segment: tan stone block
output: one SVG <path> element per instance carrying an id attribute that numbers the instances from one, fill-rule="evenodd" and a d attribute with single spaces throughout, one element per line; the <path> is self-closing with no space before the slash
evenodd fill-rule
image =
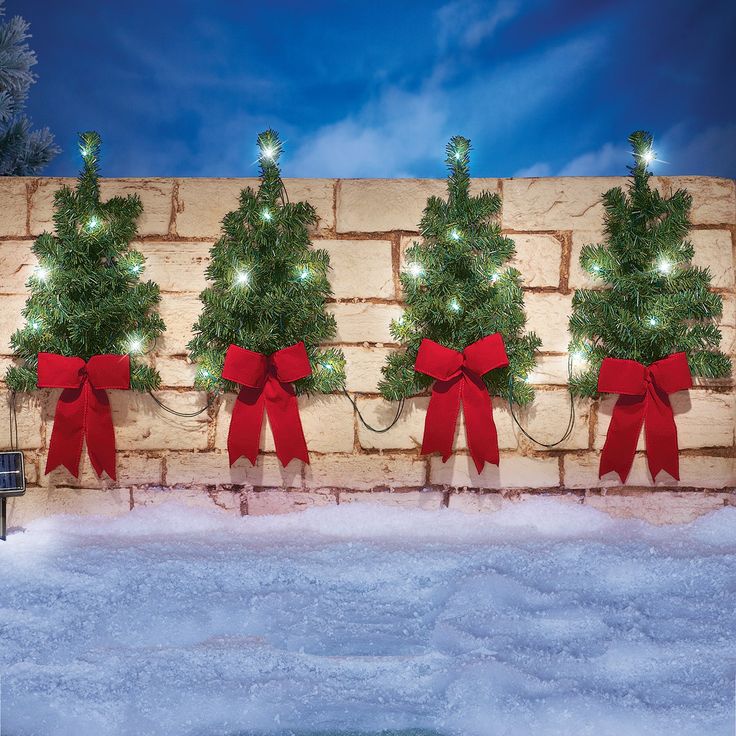
<path id="1" fill-rule="evenodd" d="M 487 178 L 480 177 L 476 178 L 471 178 L 469 191 L 470 191 L 471 196 L 477 196 L 483 192 L 496 193 L 500 193 L 500 180 L 497 178 Z M 446 192 L 443 196 L 446 198 Z"/>
<path id="2" fill-rule="evenodd" d="M 100 197 L 103 202 L 116 196 L 126 197 L 132 194 L 138 194 L 142 201 L 143 211 L 137 222 L 138 234 L 142 236 L 159 235 L 166 235 L 169 231 L 169 227 L 172 216 L 173 179 L 161 178 L 128 178 L 106 179 L 102 178 L 100 182 Z"/>
<path id="3" fill-rule="evenodd" d="M 181 237 L 192 237 L 218 238 L 221 234 L 221 221 L 225 214 L 238 208 L 240 191 L 248 186 L 256 190 L 259 182 L 257 178 L 234 179 L 212 178 L 178 179 L 177 209 L 175 231 Z M 334 180 L 326 179 L 285 179 L 284 182 L 290 202 L 308 200 L 315 208 L 319 221 L 317 226 L 319 230 L 331 229 L 334 225 L 333 205 L 334 201 Z"/>
<path id="4" fill-rule="evenodd" d="M 693 202 L 690 214 L 691 221 L 694 225 L 711 224 L 722 224 L 729 225 L 736 222 L 736 197 L 734 191 L 734 180 L 714 177 L 698 176 L 677 176 L 667 178 L 672 192 L 679 188 L 685 188 L 692 197 Z"/>
<path id="5" fill-rule="evenodd" d="M 29 240 L 21 241 L 0 241 L 0 293 L 13 294 L 27 294 L 26 283 L 38 261 L 31 249 L 33 242 Z"/>
<path id="6" fill-rule="evenodd" d="M 430 466 L 430 484 L 435 485 L 443 485 L 459 488 L 533 488 L 556 487 L 560 482 L 557 458 L 525 457 L 503 454 L 500 459 L 500 465 L 496 466 L 486 463 L 482 472 L 478 473 L 470 456 L 463 454 L 454 454 L 444 464 L 440 456 L 432 456 Z"/>
<path id="7" fill-rule="evenodd" d="M 27 185 L 32 180 L 22 177 L 1 177 L 0 182 L 0 236 L 23 236 L 27 234 Z"/>
<path id="8" fill-rule="evenodd" d="M 388 356 L 394 350 L 389 348 L 347 346 L 342 349 L 346 360 L 346 389 L 351 392 L 374 393 L 378 392 L 378 385 L 383 376 L 381 370 L 385 363 Z"/>
<path id="9" fill-rule="evenodd" d="M 724 294 L 723 297 L 723 310 L 721 319 L 718 326 L 722 333 L 722 338 L 720 348 L 723 352 L 732 356 L 736 356 L 736 297 Z"/>
<path id="10" fill-rule="evenodd" d="M 132 491 L 134 507 L 158 506 L 167 503 L 178 503 L 196 509 L 214 510 L 218 509 L 240 517 L 241 511 L 241 492 L 226 490 L 208 492 L 202 489 L 166 488 L 140 489 L 136 488 Z"/>
<path id="11" fill-rule="evenodd" d="M 361 447 L 368 449 L 413 449 L 421 447 L 424 428 L 424 424 L 429 397 L 417 397 L 406 400 L 400 419 L 394 427 L 385 433 L 378 433 L 372 432 L 365 428 L 362 423 L 358 421 L 358 436 Z M 358 398 L 358 406 L 365 420 L 372 426 L 376 428 L 387 427 L 393 420 L 396 414 L 397 402 L 389 402 L 381 398 Z"/>
<path id="12" fill-rule="evenodd" d="M 150 457 L 138 452 L 130 453 L 117 452 L 116 457 L 116 480 L 112 480 L 105 472 L 100 479 L 89 461 L 86 445 L 82 449 L 79 468 L 79 477 L 75 478 L 65 467 L 59 467 L 51 471 L 48 475 L 44 474 L 46 463 L 46 453 L 41 460 L 41 474 L 39 480 L 40 485 L 54 487 L 85 488 L 91 489 L 98 488 L 108 489 L 115 488 L 124 488 L 133 485 L 139 485 L 162 484 L 162 459 L 158 457 Z"/>
<path id="13" fill-rule="evenodd" d="M 406 270 L 408 261 L 407 260 L 406 253 L 407 249 L 415 243 L 423 244 L 423 238 L 417 235 L 402 235 L 400 238 L 400 247 L 399 270 L 404 271 Z"/>
<path id="14" fill-rule="evenodd" d="M 444 180 L 424 179 L 346 179 L 339 182 L 337 190 L 337 232 L 343 233 L 354 232 L 366 233 L 402 230 L 418 232 L 421 218 L 429 196 L 446 197 L 446 184 Z"/>
<path id="15" fill-rule="evenodd" d="M 43 395 L 38 392 L 32 394 L 24 393 L 17 393 L 15 401 L 18 431 L 18 441 L 19 449 L 25 450 L 36 449 L 43 446 L 42 437 L 42 419 Z M 0 390 L 0 430 L 0 449 L 10 449 L 11 443 L 9 418 L 11 392 L 7 390 Z"/>
<path id="16" fill-rule="evenodd" d="M 76 179 L 69 177 L 64 178 L 58 177 L 44 177 L 36 180 L 35 185 L 31 190 L 31 194 L 29 202 L 30 210 L 29 216 L 30 228 L 30 234 L 36 236 L 44 232 L 54 232 L 53 213 L 54 195 L 64 185 L 73 189 L 76 184 Z"/>
<path id="17" fill-rule="evenodd" d="M 448 506 L 451 511 L 460 511 L 466 513 L 492 513 L 500 510 L 505 504 L 503 497 L 499 492 L 483 493 L 471 491 L 469 492 L 454 492 L 449 494 Z"/>
<path id="18" fill-rule="evenodd" d="M 607 285 L 601 279 L 595 278 L 580 266 L 580 257 L 583 246 L 590 244 L 603 244 L 605 241 L 605 237 L 601 230 L 576 230 L 572 232 L 572 242 L 568 284 L 571 289 L 582 289 L 603 288 Z"/>
<path id="19" fill-rule="evenodd" d="M 570 393 L 566 390 L 536 391 L 534 403 L 516 411 L 520 422 L 527 432 L 540 442 L 547 444 L 555 443 L 562 438 L 570 415 Z M 523 438 L 526 445 L 538 451 L 589 448 L 589 433 L 591 400 L 574 400 L 575 410 L 575 422 L 571 435 L 562 443 L 548 449 Z"/>
<path id="20" fill-rule="evenodd" d="M 343 395 L 332 395 L 326 396 L 314 395 L 298 397 L 300 416 L 305 437 L 309 451 L 320 453 L 343 452 L 352 452 L 354 445 L 355 425 L 353 407 Z M 231 417 L 236 398 L 235 393 L 229 393 L 222 399 L 218 410 L 215 445 L 219 449 L 226 449 Z M 274 452 L 275 448 L 271 426 L 266 413 L 264 413 L 260 445 L 263 452 Z"/>
<path id="21" fill-rule="evenodd" d="M 123 515 L 130 510 L 130 497 L 128 489 L 117 489 L 107 490 L 58 487 L 60 488 L 29 488 L 24 496 L 8 499 L 8 526 L 11 532 L 14 527 L 25 527 L 31 522 L 39 518 L 62 514 L 79 515 L 92 515 L 110 517 Z M 65 522 L 59 519 L 59 529 L 62 530 Z"/>
<path id="22" fill-rule="evenodd" d="M 337 331 L 334 341 L 339 343 L 343 342 L 352 343 L 392 343 L 394 339 L 391 335 L 389 329 L 391 320 L 400 318 L 404 310 L 398 305 L 363 303 L 340 303 L 327 305 L 327 310 L 335 316 L 337 324 Z"/>
<path id="23" fill-rule="evenodd" d="M 626 483 L 628 487 L 679 487 L 724 488 L 736 485 L 736 471 L 733 458 L 682 455 L 679 460 L 680 482 L 673 478 L 667 472 L 660 472 L 655 483 L 651 477 L 645 454 L 639 453 L 635 458 Z M 621 487 L 622 483 L 618 475 L 612 472 L 599 479 L 598 474 L 601 453 L 596 452 L 583 455 L 564 455 L 564 482 L 566 488 L 602 488 Z"/>
<path id="24" fill-rule="evenodd" d="M 196 364 L 189 362 L 186 358 L 180 357 L 173 357 L 157 356 L 155 359 L 155 366 L 161 377 L 162 387 L 192 387 L 194 382 L 197 368 Z"/>
<path id="25" fill-rule="evenodd" d="M 155 354 L 160 355 L 188 355 L 187 343 L 193 338 L 193 326 L 198 318 L 203 305 L 197 295 L 188 293 L 175 294 L 163 292 L 159 306 L 159 313 L 166 325 L 166 332 L 157 340 Z"/>
<path id="26" fill-rule="evenodd" d="M 392 245 L 390 241 L 382 240 L 375 241 L 367 240 L 318 240 L 313 243 L 314 247 L 326 250 L 330 256 L 331 269 L 329 275 L 334 297 L 338 299 L 371 298 L 394 299 L 395 295 L 392 261 Z"/>
<path id="27" fill-rule="evenodd" d="M 150 279 L 158 284 L 162 292 L 192 292 L 198 294 L 207 286 L 205 270 L 210 261 L 209 250 L 212 244 L 208 242 L 184 242 L 168 241 L 156 242 L 134 242 L 133 247 L 142 252 L 146 260 L 145 269 L 141 276 L 142 279 Z"/>
<path id="28" fill-rule="evenodd" d="M 585 505 L 593 507 L 605 512 L 614 517 L 640 519 L 656 525 L 688 523 L 705 514 L 724 507 L 729 499 L 729 494 L 656 491 L 631 494 L 606 493 L 605 495 L 590 495 L 585 497 Z"/>
<path id="29" fill-rule="evenodd" d="M 618 177 L 559 177 L 553 178 L 510 179 L 503 182 L 503 213 L 502 224 L 504 229 L 521 230 L 592 230 L 601 227 L 603 214 L 602 195 L 611 188 L 625 184 L 625 179 Z"/>
<path id="30" fill-rule="evenodd" d="M 541 351 L 566 353 L 570 338 L 568 330 L 568 323 L 572 308 L 572 296 L 555 293 L 526 293 L 525 298 L 525 305 L 527 316 L 527 329 L 536 333 L 542 340 Z"/>
<path id="31" fill-rule="evenodd" d="M 538 355 L 537 362 L 534 370 L 527 378 L 528 382 L 534 385 L 567 385 L 568 381 L 568 355 Z"/>
<path id="32" fill-rule="evenodd" d="M 283 491 L 267 489 L 263 490 L 246 492 L 247 512 L 248 516 L 257 515 L 275 515 L 303 511 L 309 508 L 320 507 L 336 504 L 337 500 L 333 493 L 314 491 L 309 492 L 291 491 Z"/>
<path id="33" fill-rule="evenodd" d="M 539 234 L 513 234 L 509 236 L 515 241 L 516 255 L 510 260 L 509 265 L 520 270 L 524 287 L 558 287 L 560 282 L 560 269 L 562 248 L 560 240 L 553 235 Z"/>
<path id="34" fill-rule="evenodd" d="M 709 268 L 712 275 L 711 286 L 715 288 L 734 288 L 734 270 L 732 237 L 730 231 L 724 230 L 696 230 L 691 232 L 689 238 L 695 249 L 693 264 L 702 268 Z"/>
<path id="35" fill-rule="evenodd" d="M 422 460 L 404 455 L 377 455 L 332 455 L 314 456 L 310 465 L 305 468 L 305 483 L 307 488 L 349 488 L 355 490 L 370 490 L 374 488 L 394 488 L 424 486 L 426 478 L 425 464 Z"/>
<path id="36" fill-rule="evenodd" d="M 440 510 L 443 505 L 443 493 L 436 490 L 424 489 L 420 491 L 341 491 L 339 499 L 340 505 L 352 503 L 370 503 L 405 508 L 410 508 L 426 510 Z"/>
<path id="37" fill-rule="evenodd" d="M 670 395 L 670 399 L 678 432 L 678 444 L 680 449 L 711 447 L 724 447 L 733 446 L 736 398 L 731 394 L 719 393 L 703 390 L 680 391 Z M 600 399 L 596 434 L 594 447 L 598 449 L 603 447 L 611 417 L 618 395 L 606 395 Z M 644 431 L 642 428 L 637 447 L 642 452 L 645 448 Z"/>
<path id="38" fill-rule="evenodd" d="M 25 321 L 21 313 L 25 305 L 26 299 L 26 295 L 18 294 L 10 294 L 6 295 L 0 295 L 0 354 L 9 356 L 14 354 L 10 344 L 10 338 L 13 333 L 24 325 Z"/>

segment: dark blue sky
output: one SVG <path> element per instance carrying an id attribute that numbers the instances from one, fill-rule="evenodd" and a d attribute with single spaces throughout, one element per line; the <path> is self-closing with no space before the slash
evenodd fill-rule
<path id="1" fill-rule="evenodd" d="M 377 0 L 250 2 L 246 0 L 157 0 L 153 2 L 7 0 L 7 15 L 22 14 L 31 24 L 39 80 L 32 90 L 28 108 L 35 124 L 50 126 L 64 150 L 46 173 L 71 176 L 78 169 L 76 131 L 97 128 L 104 140 L 103 173 L 109 176 L 142 175 L 247 176 L 255 174 L 255 135 L 272 126 L 287 140 L 282 170 L 286 176 L 443 176 L 443 146 L 453 133 L 473 139 L 473 174 L 480 176 L 624 173 L 628 159 L 626 135 L 637 128 L 649 129 L 655 136 L 659 172 L 736 176 L 736 98 L 733 81 L 736 58 L 736 4 L 731 0 L 619 0 L 607 2 L 532 0 L 448 0 Z"/>

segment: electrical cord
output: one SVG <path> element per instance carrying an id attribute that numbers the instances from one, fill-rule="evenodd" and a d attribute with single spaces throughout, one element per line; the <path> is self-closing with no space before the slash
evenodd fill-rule
<path id="1" fill-rule="evenodd" d="M 9 416 L 9 433 L 10 447 L 13 451 L 17 450 L 19 446 L 17 413 L 16 398 L 16 391 L 12 390 L 10 397 Z"/>
<path id="2" fill-rule="evenodd" d="M 356 412 L 359 419 L 363 426 L 370 431 L 376 433 L 385 433 L 395 426 L 399 419 L 403 411 L 405 401 L 403 397 L 399 400 L 395 416 L 391 423 L 386 427 L 381 429 L 377 429 L 367 423 L 359 409 L 356 402 L 349 394 L 344 387 L 342 391 L 353 407 Z"/>
<path id="3" fill-rule="evenodd" d="M 206 404 L 204 407 L 197 411 L 189 413 L 180 412 L 169 407 L 162 402 L 159 398 L 155 396 L 153 392 L 149 389 L 148 393 L 158 406 L 170 414 L 183 418 L 193 418 L 199 416 L 210 408 L 214 402 L 216 397 L 214 395 L 210 395 Z"/>

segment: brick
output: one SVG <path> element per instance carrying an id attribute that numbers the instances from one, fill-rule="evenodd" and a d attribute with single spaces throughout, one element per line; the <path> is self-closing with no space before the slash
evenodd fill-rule
<path id="1" fill-rule="evenodd" d="M 346 389 L 351 392 L 376 393 L 378 385 L 382 378 L 381 370 L 385 363 L 388 356 L 394 350 L 389 348 L 347 346 L 342 349 L 346 360 Z"/>
<path id="2" fill-rule="evenodd" d="M 690 214 L 691 221 L 694 225 L 731 224 L 736 221 L 736 196 L 734 192 L 734 183 L 732 179 L 698 176 L 675 176 L 667 179 L 672 192 L 679 188 L 685 188 L 692 197 L 693 202 Z"/>
<path id="3" fill-rule="evenodd" d="M 335 316 L 337 324 L 337 331 L 334 341 L 339 343 L 343 342 L 352 343 L 392 343 L 394 339 L 391 335 L 389 329 L 391 320 L 400 318 L 403 313 L 403 309 L 397 305 L 362 303 L 340 303 L 327 305 L 327 310 Z"/>
<path id="4" fill-rule="evenodd" d="M 516 248 L 516 254 L 508 264 L 520 270 L 524 287 L 558 287 L 560 282 L 560 269 L 562 248 L 560 240 L 556 236 L 537 234 L 514 234 L 510 236 L 514 241 Z"/>
<path id="5" fill-rule="evenodd" d="M 26 184 L 29 180 L 22 177 L 1 177 L 0 182 L 0 236 L 25 236 L 27 232 L 27 193 Z"/>
<path id="6" fill-rule="evenodd" d="M 415 487 L 425 485 L 426 470 L 424 461 L 405 455 L 331 455 L 327 456 L 314 456 L 310 465 L 305 468 L 305 484 L 307 488 L 350 488 L 356 490 L 370 490 L 374 488 L 395 487 Z"/>
<path id="7" fill-rule="evenodd" d="M 678 444 L 680 449 L 711 447 L 732 447 L 734 442 L 734 426 L 736 407 L 736 400 L 733 394 L 718 393 L 702 390 L 680 391 L 670 395 L 670 399 L 678 432 Z M 618 399 L 618 395 L 606 395 L 600 399 L 596 436 L 594 446 L 598 449 L 603 448 L 614 405 Z M 642 428 L 637 449 L 641 451 L 645 450 L 644 432 Z"/>
<path id="8" fill-rule="evenodd" d="M 320 507 L 336 504 L 337 500 L 333 493 L 313 491 L 309 492 L 291 491 L 283 491 L 267 489 L 266 490 L 246 492 L 246 506 L 248 515 L 272 515 L 290 513 L 305 510 L 309 508 Z"/>
<path id="9" fill-rule="evenodd" d="M 709 268 L 712 275 L 711 286 L 715 288 L 734 288 L 734 269 L 732 240 L 730 231 L 724 230 L 696 230 L 691 232 L 689 238 L 695 249 L 693 264 L 703 268 Z"/>
<path id="10" fill-rule="evenodd" d="M 565 390 L 536 391 L 534 403 L 518 411 L 517 415 L 523 427 L 539 441 L 548 444 L 556 442 L 562 437 L 570 412 L 570 393 Z M 591 401 L 587 400 L 575 400 L 575 425 L 569 438 L 562 443 L 552 448 L 546 448 L 536 445 L 526 438 L 522 440 L 529 447 L 538 451 L 588 448 Z"/>
<path id="11" fill-rule="evenodd" d="M 723 311 L 719 326 L 722 333 L 722 338 L 720 347 L 722 351 L 733 356 L 736 355 L 736 297 L 729 295 L 723 295 Z"/>
<path id="12" fill-rule="evenodd" d="M 197 368 L 196 364 L 189 362 L 186 358 L 180 357 L 174 357 L 156 356 L 155 361 L 155 366 L 161 377 L 162 387 L 192 387 L 194 382 Z"/>
<path id="13" fill-rule="evenodd" d="M 395 295 L 392 261 L 392 246 L 390 241 L 352 240 L 321 240 L 314 242 L 314 247 L 326 250 L 330 256 L 331 268 L 329 276 L 334 298 L 339 299 L 368 298 L 394 299 Z"/>
<path id="14" fill-rule="evenodd" d="M 0 295 L 0 354 L 11 356 L 13 353 L 10 343 L 10 338 L 12 333 L 24 326 L 25 322 L 21 312 L 25 306 L 26 299 L 26 295 Z"/>
<path id="15" fill-rule="evenodd" d="M 9 241 L 0 241 L 0 273 L 2 277 L 0 284 L 0 293 L 13 294 L 27 294 L 25 285 L 37 263 L 36 256 L 31 252 L 32 241 Z"/>
<path id="16" fill-rule="evenodd" d="M 569 341 L 568 322 L 571 311 L 572 296 L 555 293 L 526 293 L 525 298 L 525 305 L 527 316 L 527 329 L 536 333 L 542 340 L 541 350 L 551 352 L 567 353 Z"/>
<path id="17" fill-rule="evenodd" d="M 18 426 L 18 446 L 24 450 L 36 449 L 43 446 L 42 435 L 42 415 L 44 398 L 42 392 L 35 392 L 31 394 L 25 393 L 17 393 L 15 401 Z M 9 390 L 0 390 L 0 430 L 0 449 L 10 449 L 9 405 L 11 393 Z"/>
<path id="18" fill-rule="evenodd" d="M 354 445 L 354 411 L 347 399 L 341 395 L 314 395 L 312 396 L 300 396 L 298 400 L 301 420 L 308 448 L 312 452 L 322 453 L 339 452 L 352 452 Z M 229 393 L 222 398 L 217 417 L 215 447 L 219 449 L 227 449 L 227 440 L 233 408 L 236 398 L 235 393 Z M 265 452 L 275 452 L 275 447 L 268 416 L 264 413 L 260 447 Z"/>
<path id="19" fill-rule="evenodd" d="M 432 456 L 430 466 L 430 484 L 435 485 L 443 485 L 458 488 L 533 488 L 556 487 L 560 482 L 557 458 L 552 457 L 543 458 L 518 456 L 503 454 L 498 467 L 486 463 L 482 472 L 479 475 L 470 456 L 463 454 L 455 454 L 444 464 L 440 456 Z"/>
<path id="20" fill-rule="evenodd" d="M 146 266 L 141 278 L 152 280 L 158 284 L 162 292 L 192 292 L 198 294 L 207 286 L 205 270 L 210 261 L 209 250 L 212 244 L 208 242 L 182 242 L 168 241 L 156 242 L 147 241 L 133 243 L 133 247 L 143 253 L 146 259 Z"/>
<path id="21" fill-rule="evenodd" d="M 429 196 L 447 197 L 446 181 L 430 179 L 346 179 L 339 182 L 337 192 L 337 233 L 360 232 L 365 233 L 401 230 L 418 232 L 421 218 Z"/>
<path id="22" fill-rule="evenodd" d="M 568 381 L 568 355 L 539 355 L 534 370 L 527 378 L 528 382 L 534 385 L 567 385 Z"/>
<path id="23" fill-rule="evenodd" d="M 630 473 L 627 479 L 626 485 L 636 487 L 677 487 L 726 488 L 736 484 L 735 458 L 684 455 L 680 457 L 680 482 L 665 472 L 659 473 L 656 484 L 652 479 L 648 469 L 645 455 L 641 453 L 636 456 Z M 600 488 L 621 487 L 622 483 L 616 473 L 607 473 L 602 480 L 597 477 L 601 453 L 590 453 L 585 455 L 564 455 L 564 483 L 566 488 Z"/>
<path id="24" fill-rule="evenodd" d="M 138 234 L 142 236 L 168 235 L 172 212 L 173 179 L 157 178 L 153 179 L 135 178 L 103 179 L 100 183 L 100 198 L 104 201 L 117 196 L 125 197 L 131 194 L 139 194 L 143 205 L 143 211 L 137 222 Z"/>
<path id="25" fill-rule="evenodd" d="M 196 294 L 184 293 L 180 294 L 162 293 L 159 308 L 159 313 L 166 325 L 166 331 L 158 338 L 155 352 L 159 355 L 188 355 L 187 343 L 192 339 L 193 333 L 192 328 L 198 318 L 203 305 Z"/>
<path id="26" fill-rule="evenodd" d="M 448 506 L 451 511 L 460 511 L 466 513 L 490 513 L 498 511 L 505 505 L 505 501 L 501 493 L 497 492 L 485 493 L 474 492 L 454 492 L 449 494 Z"/>
<path id="27" fill-rule="evenodd" d="M 100 200 L 105 202 L 114 196 L 125 196 L 136 193 L 140 196 L 143 206 L 143 211 L 137 222 L 138 235 L 167 235 L 171 216 L 173 179 L 109 179 L 101 178 L 100 183 Z M 76 180 L 72 178 L 44 178 L 39 180 L 31 198 L 30 227 L 31 235 L 37 235 L 44 231 L 54 232 L 53 216 L 54 195 L 64 184 L 73 189 L 76 185 Z"/>
<path id="28" fill-rule="evenodd" d="M 580 258 L 582 247 L 589 244 L 603 244 L 605 241 L 605 237 L 601 230 L 575 230 L 572 234 L 572 242 L 568 283 L 569 287 L 573 289 L 582 289 L 601 288 L 605 287 L 605 282 L 589 274 L 580 264 Z"/>
<path id="29" fill-rule="evenodd" d="M 594 507 L 614 517 L 640 519 L 656 525 L 688 523 L 705 514 L 724 507 L 732 497 L 728 494 L 720 493 L 689 493 L 666 491 L 657 491 L 652 493 L 620 494 L 590 495 L 585 497 L 585 505 Z"/>
<path id="30" fill-rule="evenodd" d="M 213 179 L 198 178 L 194 179 L 179 179 L 178 186 L 175 231 L 181 237 L 192 237 L 217 238 L 221 235 L 221 222 L 224 215 L 237 208 L 241 190 L 247 187 L 258 189 L 258 179 Z M 319 220 L 317 230 L 333 229 L 334 225 L 333 203 L 334 197 L 334 181 L 327 179 L 285 179 L 284 182 L 290 202 L 308 200 L 315 208 Z"/>
<path id="31" fill-rule="evenodd" d="M 226 490 L 211 492 L 207 492 L 201 489 L 185 489 L 153 488 L 151 489 L 133 489 L 133 501 L 134 507 L 142 507 L 157 506 L 167 503 L 178 503 L 196 509 L 214 510 L 218 509 L 239 516 L 241 512 L 241 492 Z"/>
<path id="32" fill-rule="evenodd" d="M 559 177 L 555 178 L 508 179 L 503 182 L 503 211 L 502 224 L 504 229 L 528 231 L 547 230 L 592 230 L 602 226 L 603 207 L 600 201 L 602 194 L 611 188 L 626 183 L 622 177 Z"/>
<path id="33" fill-rule="evenodd" d="M 46 463 L 46 456 L 42 458 L 41 467 L 42 473 L 39 479 L 40 485 L 52 487 L 87 488 L 123 488 L 134 485 L 162 484 L 162 459 L 158 457 L 150 457 L 138 452 L 132 453 L 125 453 L 117 452 L 116 457 L 116 472 L 117 478 L 114 482 L 105 472 L 99 479 L 89 460 L 85 446 L 80 459 L 79 477 L 75 478 L 65 467 L 58 467 L 47 475 L 43 474 Z"/>
<path id="34" fill-rule="evenodd" d="M 424 423 L 429 397 L 417 397 L 407 399 L 400 419 L 392 429 L 384 433 L 375 433 L 368 430 L 358 421 L 358 436 L 361 447 L 368 449 L 415 449 L 421 447 L 424 428 Z M 359 398 L 358 403 L 359 409 L 367 422 L 377 428 L 388 426 L 395 416 L 397 407 L 396 402 L 389 402 L 381 398 Z"/>
<path id="35" fill-rule="evenodd" d="M 404 508 L 412 508 L 426 510 L 440 510 L 443 505 L 443 492 L 425 489 L 420 491 L 403 491 L 399 492 L 389 491 L 375 491 L 371 492 L 351 491 L 341 491 L 339 497 L 340 505 L 352 503 L 371 503 Z"/>
<path id="36" fill-rule="evenodd" d="M 8 528 L 23 527 L 36 519 L 59 514 L 80 515 L 92 515 L 110 517 L 123 515 L 130 510 L 130 495 L 127 489 L 106 490 L 79 488 L 33 488 L 29 489 L 24 496 L 9 499 L 8 508 Z"/>

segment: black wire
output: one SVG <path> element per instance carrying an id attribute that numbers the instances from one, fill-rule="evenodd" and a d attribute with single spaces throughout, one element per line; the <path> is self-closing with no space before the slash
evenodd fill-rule
<path id="1" fill-rule="evenodd" d="M 547 443 L 541 442 L 535 438 L 522 426 L 514 412 L 513 405 L 513 398 L 514 376 L 510 374 L 509 379 L 509 391 L 508 400 L 510 412 L 513 420 L 522 433 L 529 439 L 536 444 L 549 449 L 559 445 L 566 441 L 571 435 L 575 424 L 575 411 L 574 398 L 570 392 L 570 413 L 567 427 L 561 439 L 553 443 Z M 571 360 L 569 357 L 568 362 L 568 383 L 571 376 Z"/>
<path id="2" fill-rule="evenodd" d="M 150 389 L 148 393 L 158 406 L 170 413 L 176 416 L 184 418 L 192 418 L 200 415 L 209 409 L 212 405 L 216 397 L 212 394 L 208 399 L 206 405 L 201 409 L 195 412 L 189 413 L 185 413 L 172 409 L 164 404 L 159 398 L 155 396 Z"/>
<path id="3" fill-rule="evenodd" d="M 17 414 L 16 397 L 16 391 L 12 390 L 10 398 L 9 415 L 9 437 L 11 450 L 15 450 L 19 447 Z"/>
<path id="4" fill-rule="evenodd" d="M 358 416 L 360 421 L 366 429 L 375 433 L 384 433 L 390 430 L 398 421 L 403 411 L 405 398 L 400 398 L 397 408 L 396 414 L 392 422 L 387 427 L 380 429 L 376 429 L 367 423 L 361 413 L 354 399 L 350 396 L 344 387 L 342 391 L 352 405 Z"/>

